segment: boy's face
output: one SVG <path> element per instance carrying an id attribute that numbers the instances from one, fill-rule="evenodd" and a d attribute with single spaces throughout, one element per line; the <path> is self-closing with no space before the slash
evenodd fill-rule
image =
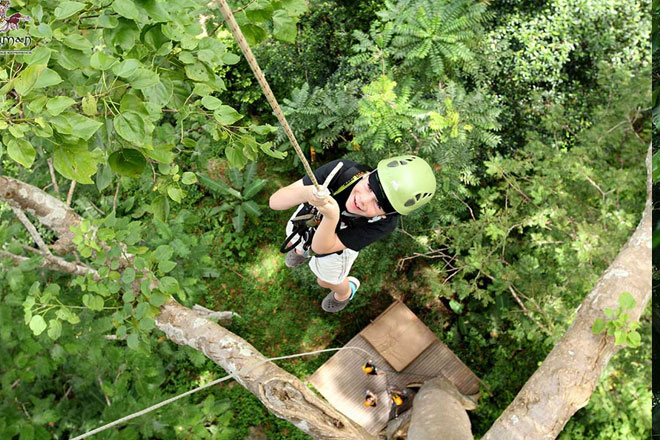
<path id="1" fill-rule="evenodd" d="M 385 212 L 379 204 L 376 197 L 369 184 L 369 175 L 365 175 L 353 188 L 346 202 L 346 209 L 349 213 L 366 217 L 374 217 L 385 214 Z"/>

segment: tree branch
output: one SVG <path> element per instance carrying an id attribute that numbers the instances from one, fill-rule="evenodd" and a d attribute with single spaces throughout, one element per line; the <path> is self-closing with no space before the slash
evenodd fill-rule
<path id="1" fill-rule="evenodd" d="M 48 255 L 51 255 L 51 251 L 46 245 L 41 236 L 34 226 L 27 217 L 21 209 L 11 206 L 12 210 L 27 230 L 35 242 L 42 251 L 43 252 Z"/>
<path id="2" fill-rule="evenodd" d="M 68 206 L 70 206 L 77 182 L 74 180 L 72 180 L 67 197 L 66 204 Z"/>
<path id="3" fill-rule="evenodd" d="M 52 247 L 55 252 L 62 254 L 70 252 L 76 248 L 72 241 L 74 235 L 69 228 L 78 225 L 82 219 L 62 201 L 31 185 L 9 177 L 0 175 L 0 200 L 6 202 L 13 208 L 17 208 L 37 218 L 40 223 L 51 229 L 57 234 L 59 239 Z"/>
<path id="4" fill-rule="evenodd" d="M 58 197 L 60 196 L 59 188 L 56 180 L 56 176 L 54 170 L 51 158 L 47 158 L 47 162 L 49 169 L 50 174 L 53 187 Z"/>

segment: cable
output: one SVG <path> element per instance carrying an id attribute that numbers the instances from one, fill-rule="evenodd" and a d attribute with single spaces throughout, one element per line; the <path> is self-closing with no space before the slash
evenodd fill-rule
<path id="1" fill-rule="evenodd" d="M 112 427 L 155 410 L 179 399 L 232 378 L 236 378 L 237 375 L 245 375 L 255 368 L 262 365 L 267 362 L 279 360 L 312 355 L 322 353 L 348 349 L 359 350 L 370 356 L 370 353 L 359 347 L 341 347 L 337 348 L 324 349 L 284 356 L 268 358 L 250 367 L 244 372 L 241 370 L 236 373 L 225 376 L 216 380 L 163 401 L 145 409 L 129 415 L 107 424 L 81 435 L 74 438 L 71 440 L 81 440 L 108 429 Z"/>

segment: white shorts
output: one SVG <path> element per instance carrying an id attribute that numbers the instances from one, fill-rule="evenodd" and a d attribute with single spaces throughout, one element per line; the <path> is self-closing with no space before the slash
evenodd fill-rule
<path id="1" fill-rule="evenodd" d="M 340 284 L 346 279 L 355 260 L 360 252 L 347 248 L 339 254 L 336 253 L 320 257 L 312 256 L 309 262 L 309 266 L 312 272 L 321 280 L 330 284 Z M 290 220 L 298 215 L 298 211 L 302 208 L 302 204 L 295 211 L 287 223 L 286 230 L 287 237 L 293 232 L 293 224 Z M 301 243 L 295 248 L 303 253 L 303 243 Z"/>

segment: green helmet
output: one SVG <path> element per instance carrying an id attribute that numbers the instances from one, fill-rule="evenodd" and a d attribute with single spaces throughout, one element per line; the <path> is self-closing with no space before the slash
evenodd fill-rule
<path id="1" fill-rule="evenodd" d="M 407 215 L 429 202 L 435 192 L 436 186 L 436 180 L 430 165 L 422 158 L 411 155 L 402 155 L 382 160 L 378 163 L 377 170 L 379 179 L 384 192 L 392 207 L 401 215 Z"/>

